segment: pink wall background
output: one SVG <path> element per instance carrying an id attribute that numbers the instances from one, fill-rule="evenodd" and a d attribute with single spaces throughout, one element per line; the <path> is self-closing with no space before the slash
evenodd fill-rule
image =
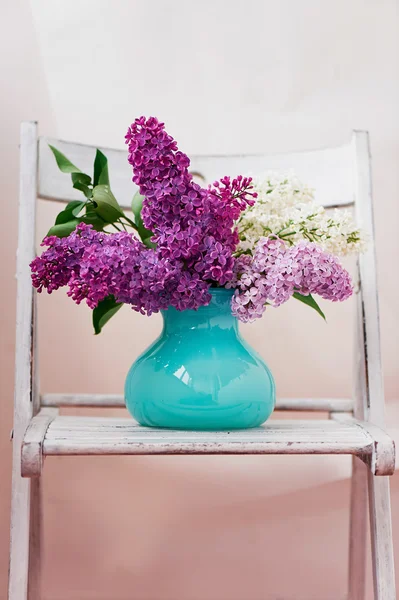
<path id="1" fill-rule="evenodd" d="M 317 1 L 293 2 L 203 2 L 199 11 L 190 3 L 132 2 L 58 2 L 16 0 L 1 4 L 0 68 L 2 85 L 0 154 L 2 178 L 1 293 L 0 514 L 0 600 L 6 597 L 10 483 L 15 307 L 15 267 L 19 121 L 37 118 L 42 134 L 74 140 L 122 147 L 125 128 L 138 113 L 154 113 L 163 118 L 186 152 L 256 152 L 338 144 L 348 139 L 352 128 L 370 129 L 372 142 L 384 368 L 390 430 L 399 430 L 397 351 L 397 282 L 390 268 L 397 256 L 398 184 L 398 22 L 395 2 L 338 1 L 321 12 Z M 347 458 L 219 457 L 51 458 L 45 464 L 45 550 L 44 600 L 246 600 L 337 599 L 345 596 L 349 487 Z M 158 317 L 147 320 L 124 309 L 99 339 L 92 336 L 89 310 L 74 305 L 62 293 L 40 299 L 42 391 L 120 392 L 129 364 L 154 337 L 160 326 Z M 328 308 L 328 327 L 302 306 L 285 306 L 243 331 L 247 339 L 263 354 L 274 371 L 280 395 L 350 395 L 351 327 L 352 303 Z M 399 549 L 399 480 L 396 474 L 392 481 L 395 545 Z M 38 236 L 43 237 L 58 208 L 40 203 Z M 88 94 L 84 83 L 88 72 L 93 82 L 106 72 L 107 83 L 98 93 Z M 192 73 L 195 90 L 182 73 Z M 147 43 L 149 22 L 152 30 L 151 44 Z"/>

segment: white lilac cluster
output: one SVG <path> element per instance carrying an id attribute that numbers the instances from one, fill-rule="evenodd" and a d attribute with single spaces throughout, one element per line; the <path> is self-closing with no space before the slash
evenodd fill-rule
<path id="1" fill-rule="evenodd" d="M 291 246 L 303 241 L 316 243 L 327 252 L 342 256 L 363 251 L 366 245 L 366 236 L 355 224 L 349 211 L 345 210 L 339 210 L 329 211 L 315 201 L 314 190 L 303 183 L 294 175 L 283 175 L 276 173 L 270 173 L 263 177 L 254 180 L 254 188 L 258 195 L 257 199 L 254 205 L 247 208 L 242 214 L 238 222 L 238 226 L 240 241 L 239 252 L 252 252 L 260 238 L 272 235 L 277 236 Z"/>

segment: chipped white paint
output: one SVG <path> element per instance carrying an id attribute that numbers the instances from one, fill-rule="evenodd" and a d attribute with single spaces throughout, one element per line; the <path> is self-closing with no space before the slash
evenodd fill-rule
<path id="1" fill-rule="evenodd" d="M 358 427 L 361 427 L 363 431 L 367 432 L 372 440 L 374 448 L 368 459 L 371 472 L 375 475 L 392 475 L 395 470 L 395 447 L 394 442 L 390 436 L 383 430 L 370 422 L 356 420 L 348 414 L 336 413 L 331 416 L 335 421 L 343 423 L 356 423 Z"/>
<path id="2" fill-rule="evenodd" d="M 43 456 L 42 447 L 46 432 L 51 422 L 58 415 L 58 409 L 54 408 L 43 408 L 31 421 L 26 431 L 22 445 L 21 456 L 21 473 L 23 477 L 27 477 L 40 476 L 43 463 Z"/>
<path id="3" fill-rule="evenodd" d="M 357 370 L 355 384 L 356 413 L 369 422 L 369 428 L 376 427 L 385 429 L 383 380 L 381 360 L 379 321 L 378 288 L 376 270 L 370 155 L 369 141 L 367 132 L 355 132 L 353 141 L 354 145 L 356 181 L 356 216 L 358 224 L 370 233 L 370 244 L 367 252 L 358 257 L 358 271 L 360 286 L 358 297 L 358 336 L 357 345 L 360 355 L 357 361 Z M 392 524 L 388 478 L 376 478 L 371 470 L 368 474 L 368 489 L 371 537 L 373 561 L 374 600 L 396 600 L 392 530 Z M 384 461 L 383 452 L 377 452 L 375 470 L 378 474 L 380 460 Z M 364 485 L 364 481 L 359 487 L 360 494 Z M 365 532 L 359 535 L 364 541 Z M 359 553 L 363 551 L 357 546 Z M 355 573 L 353 577 L 360 577 Z M 355 600 L 364 600 L 359 597 Z"/>
<path id="4" fill-rule="evenodd" d="M 41 589 L 42 544 L 43 538 L 42 501 L 42 477 L 35 477 L 30 479 L 30 521 L 29 544 L 29 560 L 28 583 L 28 600 L 42 600 Z"/>
<path id="5" fill-rule="evenodd" d="M 365 600 L 366 575 L 365 571 L 366 561 L 366 544 L 367 522 L 367 466 L 357 457 L 353 457 L 352 462 L 351 496 L 350 499 L 350 517 L 349 550 L 348 589 L 349 595 L 348 600 Z"/>
<path id="6" fill-rule="evenodd" d="M 122 395 L 48 394 L 39 397 L 35 343 L 34 296 L 30 282 L 28 265 L 34 254 L 34 234 L 37 166 L 39 170 L 38 196 L 65 202 L 81 196 L 71 188 L 69 178 L 60 174 L 48 146 L 48 141 L 66 154 L 71 161 L 84 170 L 91 169 L 95 151 L 92 147 L 54 140 L 41 139 L 37 158 L 36 127 L 32 122 L 22 125 L 19 244 L 17 269 L 18 273 L 16 387 L 15 400 L 11 546 L 9 600 L 38 600 L 40 595 L 41 480 L 40 475 L 45 455 L 119 454 L 353 454 L 349 588 L 350 600 L 364 600 L 364 559 L 366 511 L 366 482 L 368 478 L 373 557 L 375 600 L 395 600 L 395 593 L 388 475 L 394 470 L 394 449 L 392 441 L 384 432 L 384 405 L 379 340 L 378 308 L 373 233 L 369 153 L 367 132 L 355 132 L 352 143 L 338 148 L 275 156 L 239 156 L 193 157 L 191 170 L 209 183 L 227 173 L 295 170 L 299 177 L 316 188 L 328 207 L 336 206 L 336 198 L 340 199 L 339 206 L 350 206 L 355 202 L 358 221 L 372 236 L 369 251 L 359 258 L 358 326 L 354 399 L 278 399 L 277 410 L 330 412 L 333 420 L 273 420 L 258 429 L 227 432 L 190 432 L 143 428 L 130 419 L 56 416 L 55 410 L 42 409 L 36 416 L 39 407 L 78 406 L 123 407 L 124 403 Z M 125 150 L 104 150 L 109 159 L 113 191 L 123 207 L 129 207 L 134 190 Z"/>
<path id="7" fill-rule="evenodd" d="M 392 441 L 383 431 L 348 416 L 334 420 L 272 420 L 258 428 L 243 430 L 221 431 L 180 431 L 143 427 L 129 418 L 73 416 L 57 416 L 39 413 L 32 421 L 26 436 L 27 452 L 22 454 L 27 461 L 23 466 L 24 476 L 40 475 L 44 455 L 48 455 L 161 454 L 352 454 L 360 457 L 374 470 L 378 464 L 378 475 L 392 474 L 394 467 L 394 451 Z"/>
<path id="8" fill-rule="evenodd" d="M 374 600 L 397 600 L 395 588 L 395 580 L 394 559 L 392 535 L 392 525 L 390 499 L 390 485 L 389 478 L 385 477 L 375 477 L 369 471 L 368 475 L 369 493 L 370 525 L 373 565 Z"/>
<path id="9" fill-rule="evenodd" d="M 17 266 L 16 352 L 13 445 L 12 497 L 11 514 L 9 584 L 8 596 L 9 600 L 26 600 L 28 591 L 29 538 L 30 502 L 31 481 L 21 477 L 21 448 L 25 431 L 34 413 L 34 400 L 32 392 L 32 319 L 34 296 L 30 278 L 29 264 L 34 256 L 35 212 L 37 181 L 37 124 L 32 122 L 22 123 L 21 130 L 20 162 L 19 215 Z"/>

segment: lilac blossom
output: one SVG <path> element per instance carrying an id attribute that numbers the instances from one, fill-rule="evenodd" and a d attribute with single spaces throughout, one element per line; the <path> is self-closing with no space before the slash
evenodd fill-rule
<path id="1" fill-rule="evenodd" d="M 32 281 L 40 293 L 44 288 L 50 293 L 65 285 L 68 295 L 78 304 L 85 300 L 91 309 L 111 294 L 119 302 L 129 304 L 135 310 L 148 315 L 172 306 L 179 310 L 196 309 L 210 302 L 209 288 L 221 286 L 236 289 L 232 302 L 233 313 L 243 322 L 261 317 L 267 304 L 279 307 L 296 292 L 306 295 L 316 294 L 333 301 L 344 300 L 352 294 L 350 276 L 334 256 L 325 252 L 314 243 L 301 242 L 291 247 L 276 236 L 259 239 L 252 255 L 237 255 L 239 239 L 236 225 L 243 211 L 254 204 L 256 196 L 250 178 L 239 176 L 233 180 L 227 176 L 205 189 L 194 183 L 188 169 L 190 159 L 179 150 L 175 141 L 165 130 L 163 124 L 153 117 L 140 117 L 131 125 L 126 136 L 129 152 L 128 159 L 133 169 L 133 179 L 144 198 L 141 216 L 145 227 L 153 233 L 154 248 L 149 248 L 128 232 L 108 233 L 95 231 L 90 225 L 80 224 L 68 237 L 60 238 L 53 236 L 45 238 L 42 244 L 47 249 L 31 263 Z"/>
<path id="2" fill-rule="evenodd" d="M 164 125 L 153 118 L 140 117 L 131 125 L 126 136 L 129 152 L 128 159 L 133 168 L 133 180 L 139 187 L 140 193 L 144 196 L 142 216 L 145 227 L 155 233 L 151 241 L 156 243 L 161 255 L 168 258 L 185 260 L 188 269 L 199 274 L 202 280 L 224 285 L 232 275 L 234 263 L 233 253 L 239 241 L 235 222 L 243 210 L 254 203 L 256 194 L 252 192 L 252 179 L 239 176 L 233 180 L 227 176 L 205 189 L 194 183 L 188 169 L 191 160 L 178 149 L 175 140 L 165 132 Z"/>
<path id="3" fill-rule="evenodd" d="M 41 292 L 44 287 L 49 293 L 63 286 L 68 286 L 68 294 L 78 304 L 85 300 L 90 308 L 97 306 L 98 302 L 110 295 L 114 296 L 116 301 L 132 305 L 135 310 L 148 315 L 172 305 L 180 310 L 193 309 L 209 303 L 211 297 L 208 292 L 209 284 L 201 280 L 197 273 L 187 271 L 183 262 L 163 257 L 158 251 L 146 248 L 143 244 L 129 233 L 125 232 L 110 234 L 95 231 L 90 225 L 80 224 L 72 234 L 64 238 L 52 236 L 45 238 L 42 245 L 48 247 L 41 256 L 34 259 L 31 264 L 33 285 Z"/>
<path id="4" fill-rule="evenodd" d="M 236 261 L 235 270 L 235 284 L 236 290 L 232 302 L 233 314 L 246 323 L 262 316 L 268 303 L 276 307 L 284 303 L 296 292 L 304 295 L 315 294 L 332 301 L 343 301 L 351 295 L 353 290 L 349 274 L 340 264 L 337 258 L 331 254 L 324 252 L 320 247 L 313 243 L 300 242 L 297 246 L 290 247 L 281 239 L 274 237 L 260 239 L 255 249 L 253 257 L 244 254 Z"/>

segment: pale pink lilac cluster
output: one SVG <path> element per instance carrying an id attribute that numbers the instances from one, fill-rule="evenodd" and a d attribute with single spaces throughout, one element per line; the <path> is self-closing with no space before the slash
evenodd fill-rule
<path id="1" fill-rule="evenodd" d="M 234 315 L 244 322 L 250 322 L 262 316 L 268 304 L 277 307 L 284 303 L 296 292 L 303 295 L 316 294 L 328 300 L 335 301 L 343 301 L 351 295 L 353 290 L 350 275 L 342 266 L 334 255 L 324 252 L 320 247 L 313 243 L 300 242 L 297 246 L 289 246 L 281 239 L 274 237 L 260 239 L 255 249 L 253 256 L 243 255 L 236 261 L 235 270 L 235 279 L 233 285 L 236 289 L 232 302 L 232 310 Z"/>

